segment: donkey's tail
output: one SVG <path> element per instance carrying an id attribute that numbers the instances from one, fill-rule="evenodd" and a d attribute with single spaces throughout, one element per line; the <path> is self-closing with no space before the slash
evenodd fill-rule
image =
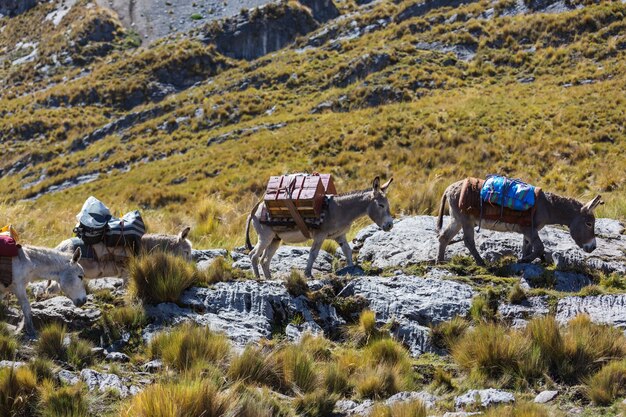
<path id="1" fill-rule="evenodd" d="M 246 238 L 246 247 L 249 251 L 253 249 L 253 247 L 251 243 L 249 234 L 251 219 L 252 221 L 252 217 L 258 208 L 261 202 L 259 200 L 253 208 L 250 214 L 247 219 L 246 224 L 246 228 L 245 232 Z"/>
<path id="2" fill-rule="evenodd" d="M 447 189 L 443 194 L 441 198 L 438 216 L 437 227 L 436 225 L 436 230 L 439 234 L 443 225 L 443 220 L 445 208 L 445 206 L 447 198 Z"/>

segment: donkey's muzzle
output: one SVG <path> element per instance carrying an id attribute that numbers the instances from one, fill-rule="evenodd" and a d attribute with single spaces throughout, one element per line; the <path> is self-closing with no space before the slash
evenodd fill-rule
<path id="1" fill-rule="evenodd" d="M 593 240 L 583 245 L 583 250 L 588 253 L 589 253 L 593 252 L 596 248 L 596 242 L 595 237 Z"/>
<path id="2" fill-rule="evenodd" d="M 84 305 L 87 301 L 87 297 L 83 297 L 75 300 L 74 303 L 77 307 L 80 307 Z"/>
<path id="3" fill-rule="evenodd" d="M 390 231 L 393 227 L 393 222 L 387 222 L 389 223 L 385 223 L 382 227 L 382 229 L 386 232 Z"/>

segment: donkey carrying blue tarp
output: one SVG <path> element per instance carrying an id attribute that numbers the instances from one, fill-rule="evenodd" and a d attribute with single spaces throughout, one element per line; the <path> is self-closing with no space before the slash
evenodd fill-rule
<path id="1" fill-rule="evenodd" d="M 483 201 L 509 208 L 514 210 L 523 211 L 531 209 L 535 204 L 535 187 L 523 182 L 518 179 L 510 179 L 504 176 L 494 175 L 489 175 L 486 179 L 480 193 Z"/>

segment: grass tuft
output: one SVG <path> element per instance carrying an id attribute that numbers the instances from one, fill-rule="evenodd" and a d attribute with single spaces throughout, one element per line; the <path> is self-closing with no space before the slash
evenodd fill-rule
<path id="1" fill-rule="evenodd" d="M 296 410 L 300 415 L 308 417 L 323 417 L 333 415 L 334 406 L 338 399 L 337 395 L 329 393 L 321 389 L 319 389 L 314 391 L 297 397 L 294 401 L 294 405 Z"/>
<path id="2" fill-rule="evenodd" d="M 449 321 L 440 323 L 431 327 L 431 336 L 434 346 L 443 349 L 449 350 L 451 346 L 455 344 L 458 339 L 466 332 L 470 325 L 468 321 L 458 316 L 457 316 Z"/>
<path id="3" fill-rule="evenodd" d="M 371 417 L 427 417 L 427 411 L 423 402 L 418 400 L 414 400 L 412 401 L 396 403 L 390 406 L 381 404 L 376 404 L 369 415 Z"/>
<path id="4" fill-rule="evenodd" d="M 300 272 L 296 270 L 292 270 L 290 274 L 285 279 L 285 287 L 291 296 L 296 297 L 304 295 L 305 296 L 309 293 L 309 289 L 308 284 L 306 279 Z"/>
<path id="5" fill-rule="evenodd" d="M 38 393 L 37 376 L 27 367 L 20 367 L 18 368 L 4 368 L 0 369 L 0 415 L 4 416 L 19 417 L 30 417 L 35 415 Z"/>
<path id="6" fill-rule="evenodd" d="M 508 295 L 508 301 L 512 304 L 519 304 L 524 301 L 527 297 L 525 292 L 517 282 L 511 289 Z"/>
<path id="7" fill-rule="evenodd" d="M 613 361 L 606 365 L 599 371 L 586 381 L 586 393 L 590 400 L 597 405 L 602 406 L 608 406 L 618 398 L 622 396 L 626 395 L 626 361 Z"/>
<path id="8" fill-rule="evenodd" d="M 55 322 L 48 325 L 41 329 L 35 350 L 38 355 L 49 359 L 66 360 L 66 350 L 65 341 L 67 334 L 65 327 Z"/>
<path id="9" fill-rule="evenodd" d="M 40 390 L 41 394 L 39 412 L 41 417 L 85 417 L 89 416 L 89 409 L 87 400 L 85 397 L 81 384 L 70 386 L 57 387 L 52 384 L 50 380 L 46 380 Z"/>

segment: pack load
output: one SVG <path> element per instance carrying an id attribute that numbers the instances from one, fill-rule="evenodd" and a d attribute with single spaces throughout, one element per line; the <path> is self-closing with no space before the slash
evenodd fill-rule
<path id="1" fill-rule="evenodd" d="M 463 182 L 459 202 L 459 209 L 464 213 L 482 219 L 497 221 L 529 227 L 533 227 L 534 203 L 541 190 L 539 187 L 533 187 L 533 204 L 529 209 L 523 210 L 517 210 L 491 202 L 490 200 L 484 201 L 482 195 L 482 191 L 485 187 L 486 180 L 469 177 Z"/>
<path id="2" fill-rule="evenodd" d="M 135 210 L 125 214 L 121 219 L 119 219 L 114 217 L 109 220 L 107 229 L 105 233 L 105 245 L 115 247 L 122 246 L 132 248 L 136 254 L 139 250 L 141 242 L 141 238 L 145 233 L 146 229 L 143 220 L 139 211 Z"/>
<path id="3" fill-rule="evenodd" d="M 125 214 L 122 218 L 118 218 L 111 215 L 110 211 L 103 203 L 93 196 L 90 196 L 77 216 L 78 224 L 74 229 L 76 236 L 86 245 L 94 245 L 102 243 L 110 247 L 124 247 L 131 248 L 136 254 L 140 247 L 141 238 L 145 233 L 145 225 L 139 211 L 135 210 Z"/>
<path id="4" fill-rule="evenodd" d="M 504 176 L 490 175 L 485 181 L 481 190 L 481 197 L 484 202 L 491 203 L 514 210 L 523 211 L 531 209 L 535 204 L 535 187 L 523 182 L 518 179 L 510 179 Z"/>
<path id="5" fill-rule="evenodd" d="M 13 263 L 12 258 L 18 256 L 20 246 L 17 242 L 19 237 L 16 231 L 12 228 L 11 224 L 0 228 L 0 283 L 7 287 L 12 284 L 12 265 Z"/>
<path id="6" fill-rule="evenodd" d="M 95 197 L 90 196 L 85 202 L 81 210 L 77 216 L 78 225 L 73 230 L 76 235 L 87 245 L 99 243 L 103 241 L 109 220 L 113 217 L 107 207 Z"/>
<path id="7" fill-rule="evenodd" d="M 268 224 L 290 227 L 295 223 L 304 233 L 304 229 L 319 227 L 323 219 L 323 212 L 326 202 L 326 194 L 337 194 L 331 174 L 308 174 L 301 173 L 295 174 L 271 177 L 267 185 L 264 200 L 265 211 L 261 217 L 261 221 Z"/>

